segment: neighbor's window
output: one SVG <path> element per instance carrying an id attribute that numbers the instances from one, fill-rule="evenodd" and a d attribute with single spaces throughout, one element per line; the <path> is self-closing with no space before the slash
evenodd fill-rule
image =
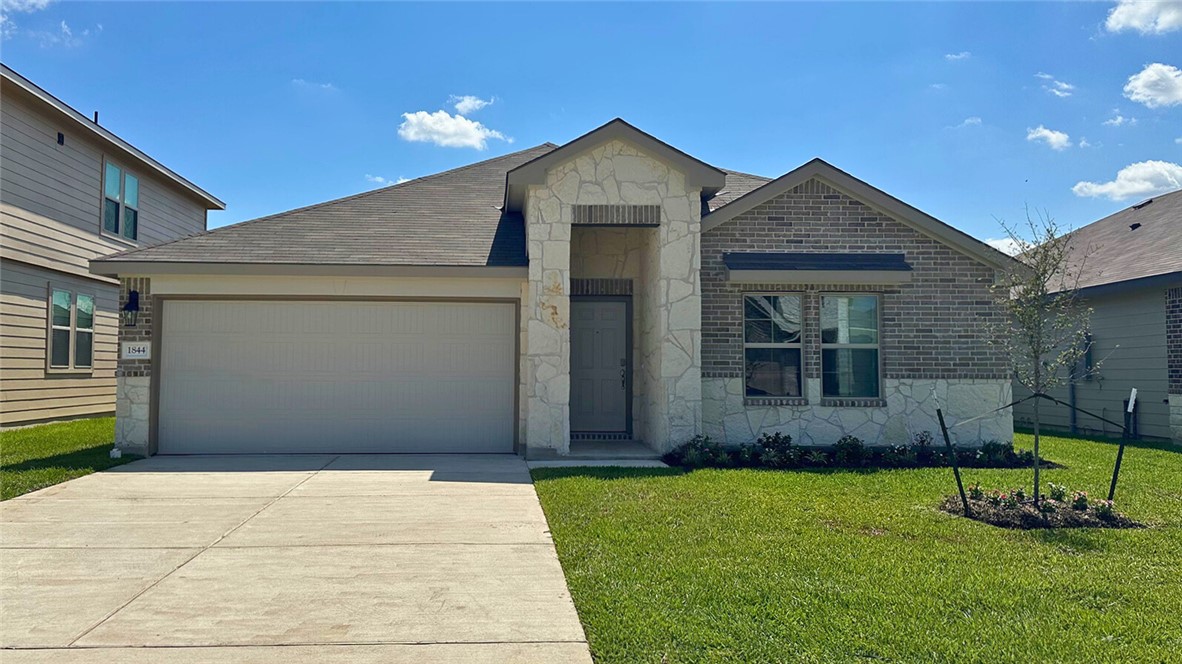
<path id="1" fill-rule="evenodd" d="M 93 365 L 94 321 L 95 312 L 93 296 L 85 294 L 75 294 L 70 291 L 61 289 L 53 289 L 50 298 L 50 330 L 48 342 L 48 363 L 51 370 L 91 369 Z"/>
<path id="2" fill-rule="evenodd" d="M 744 343 L 746 396 L 801 397 L 802 352 L 801 347 L 801 295 L 787 295 L 749 295 L 744 297 Z"/>
<path id="3" fill-rule="evenodd" d="M 832 398 L 876 398 L 880 396 L 879 377 L 879 298 L 875 295 L 826 295 L 821 297 L 822 386 L 822 396 Z"/>
<path id="4" fill-rule="evenodd" d="M 138 177 L 107 161 L 104 168 L 103 203 L 103 230 L 108 233 L 121 236 L 131 240 L 136 240 L 138 235 Z"/>

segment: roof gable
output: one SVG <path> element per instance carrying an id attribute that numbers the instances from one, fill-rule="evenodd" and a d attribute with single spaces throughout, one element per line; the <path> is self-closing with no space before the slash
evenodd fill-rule
<path id="1" fill-rule="evenodd" d="M 110 131 L 84 116 L 76 110 L 0 62 L 0 78 L 22 91 L 24 95 L 39 102 L 41 106 L 61 115 L 88 134 L 99 140 L 101 144 L 108 145 L 156 172 L 161 177 L 200 200 L 207 209 L 223 210 L 226 206 L 223 202 L 173 171 Z"/>
<path id="2" fill-rule="evenodd" d="M 923 234 L 939 241 L 983 263 L 1000 268 L 1010 268 L 1018 264 L 1013 258 L 853 176 L 816 157 L 794 170 L 751 191 L 704 216 L 702 220 L 702 232 L 707 232 L 775 197 L 788 192 L 811 179 L 818 179 L 836 190 L 884 213 Z"/>
<path id="3" fill-rule="evenodd" d="M 712 194 L 722 188 L 726 181 L 726 172 L 689 155 L 636 128 L 619 117 L 559 147 L 544 155 L 517 167 L 507 173 L 505 191 L 505 207 L 507 211 L 520 212 L 524 204 L 525 190 L 529 184 L 544 184 L 547 170 L 572 160 L 587 151 L 614 140 L 619 140 L 629 144 L 677 169 L 685 175 L 687 186 L 701 188 L 704 194 Z"/>

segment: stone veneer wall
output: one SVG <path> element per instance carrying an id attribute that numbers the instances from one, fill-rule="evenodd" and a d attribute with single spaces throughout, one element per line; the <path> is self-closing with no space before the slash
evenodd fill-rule
<path id="1" fill-rule="evenodd" d="M 140 310 L 134 327 L 125 326 L 121 317 L 119 328 L 120 355 L 116 371 L 116 418 L 115 447 L 129 453 L 145 455 L 149 452 L 151 383 L 151 359 L 128 360 L 121 358 L 121 344 L 126 341 L 152 341 L 153 304 L 150 294 L 150 280 L 146 278 L 121 278 L 120 283 L 119 309 L 121 313 L 131 290 L 138 291 Z M 153 344 L 152 353 L 157 350 Z"/>
<path id="2" fill-rule="evenodd" d="M 1012 399 L 1005 354 L 989 344 L 985 329 L 1001 314 L 989 297 L 994 270 L 813 179 L 782 195 L 706 232 L 702 238 L 704 432 L 729 443 L 749 442 L 765 432 L 783 431 L 804 444 L 831 444 L 844 435 L 855 435 L 871 444 L 902 443 L 918 431 L 939 431 L 934 409 L 938 399 L 950 425 L 1004 405 Z M 881 294 L 880 352 L 883 369 L 882 399 L 863 400 L 821 399 L 819 306 L 821 292 L 871 292 Z M 748 292 L 796 292 L 804 294 L 803 365 L 804 398 L 798 400 L 745 398 L 742 332 L 742 294 Z M 912 283 L 890 286 L 852 286 L 817 284 L 728 284 L 722 258 L 724 252 L 903 252 L 913 268 Z M 953 427 L 951 433 L 960 443 L 1012 439 L 1011 412 L 1004 411 L 964 427 Z"/>
<path id="3" fill-rule="evenodd" d="M 1182 286 L 1166 290 L 1166 344 L 1171 438 L 1177 443 L 1182 444 Z"/>
<path id="4" fill-rule="evenodd" d="M 687 188 L 683 174 L 644 154 L 628 143 L 612 140 L 548 171 L 545 185 L 530 185 L 525 206 L 529 274 L 523 301 L 522 380 L 522 440 L 532 455 L 565 454 L 569 449 L 570 284 L 572 261 L 572 204 L 661 205 L 661 225 L 645 234 L 643 249 L 637 248 L 642 264 L 633 310 L 639 325 L 639 374 L 634 377 L 634 390 L 639 390 L 642 413 L 638 436 L 659 451 L 698 433 L 701 427 L 700 312 L 701 291 L 697 275 L 700 227 L 700 190 Z"/>

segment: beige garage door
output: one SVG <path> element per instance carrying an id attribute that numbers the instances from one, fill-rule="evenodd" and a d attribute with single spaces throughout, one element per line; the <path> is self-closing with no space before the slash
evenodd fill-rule
<path id="1" fill-rule="evenodd" d="M 158 450 L 161 454 L 255 453 L 512 452 L 514 436 L 515 308 L 501 303 L 290 301 L 172 301 L 164 302 L 161 339 Z"/>

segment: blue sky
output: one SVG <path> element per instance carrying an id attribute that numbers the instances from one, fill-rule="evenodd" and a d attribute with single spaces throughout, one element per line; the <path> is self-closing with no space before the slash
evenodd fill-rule
<path id="1" fill-rule="evenodd" d="M 987 3 L 535 5 L 515 4 L 64 2 L 4 0 L 3 61 L 86 114 L 98 108 L 103 124 L 228 203 L 227 211 L 209 215 L 213 227 L 374 188 L 374 181 L 416 177 L 550 141 L 560 144 L 618 116 L 705 161 L 727 168 L 776 177 L 816 155 L 981 239 L 1001 236 L 995 218 L 1017 221 L 1028 204 L 1076 227 L 1182 181 L 1182 3 Z M 492 104 L 462 104 L 455 98 L 469 95 Z"/>

